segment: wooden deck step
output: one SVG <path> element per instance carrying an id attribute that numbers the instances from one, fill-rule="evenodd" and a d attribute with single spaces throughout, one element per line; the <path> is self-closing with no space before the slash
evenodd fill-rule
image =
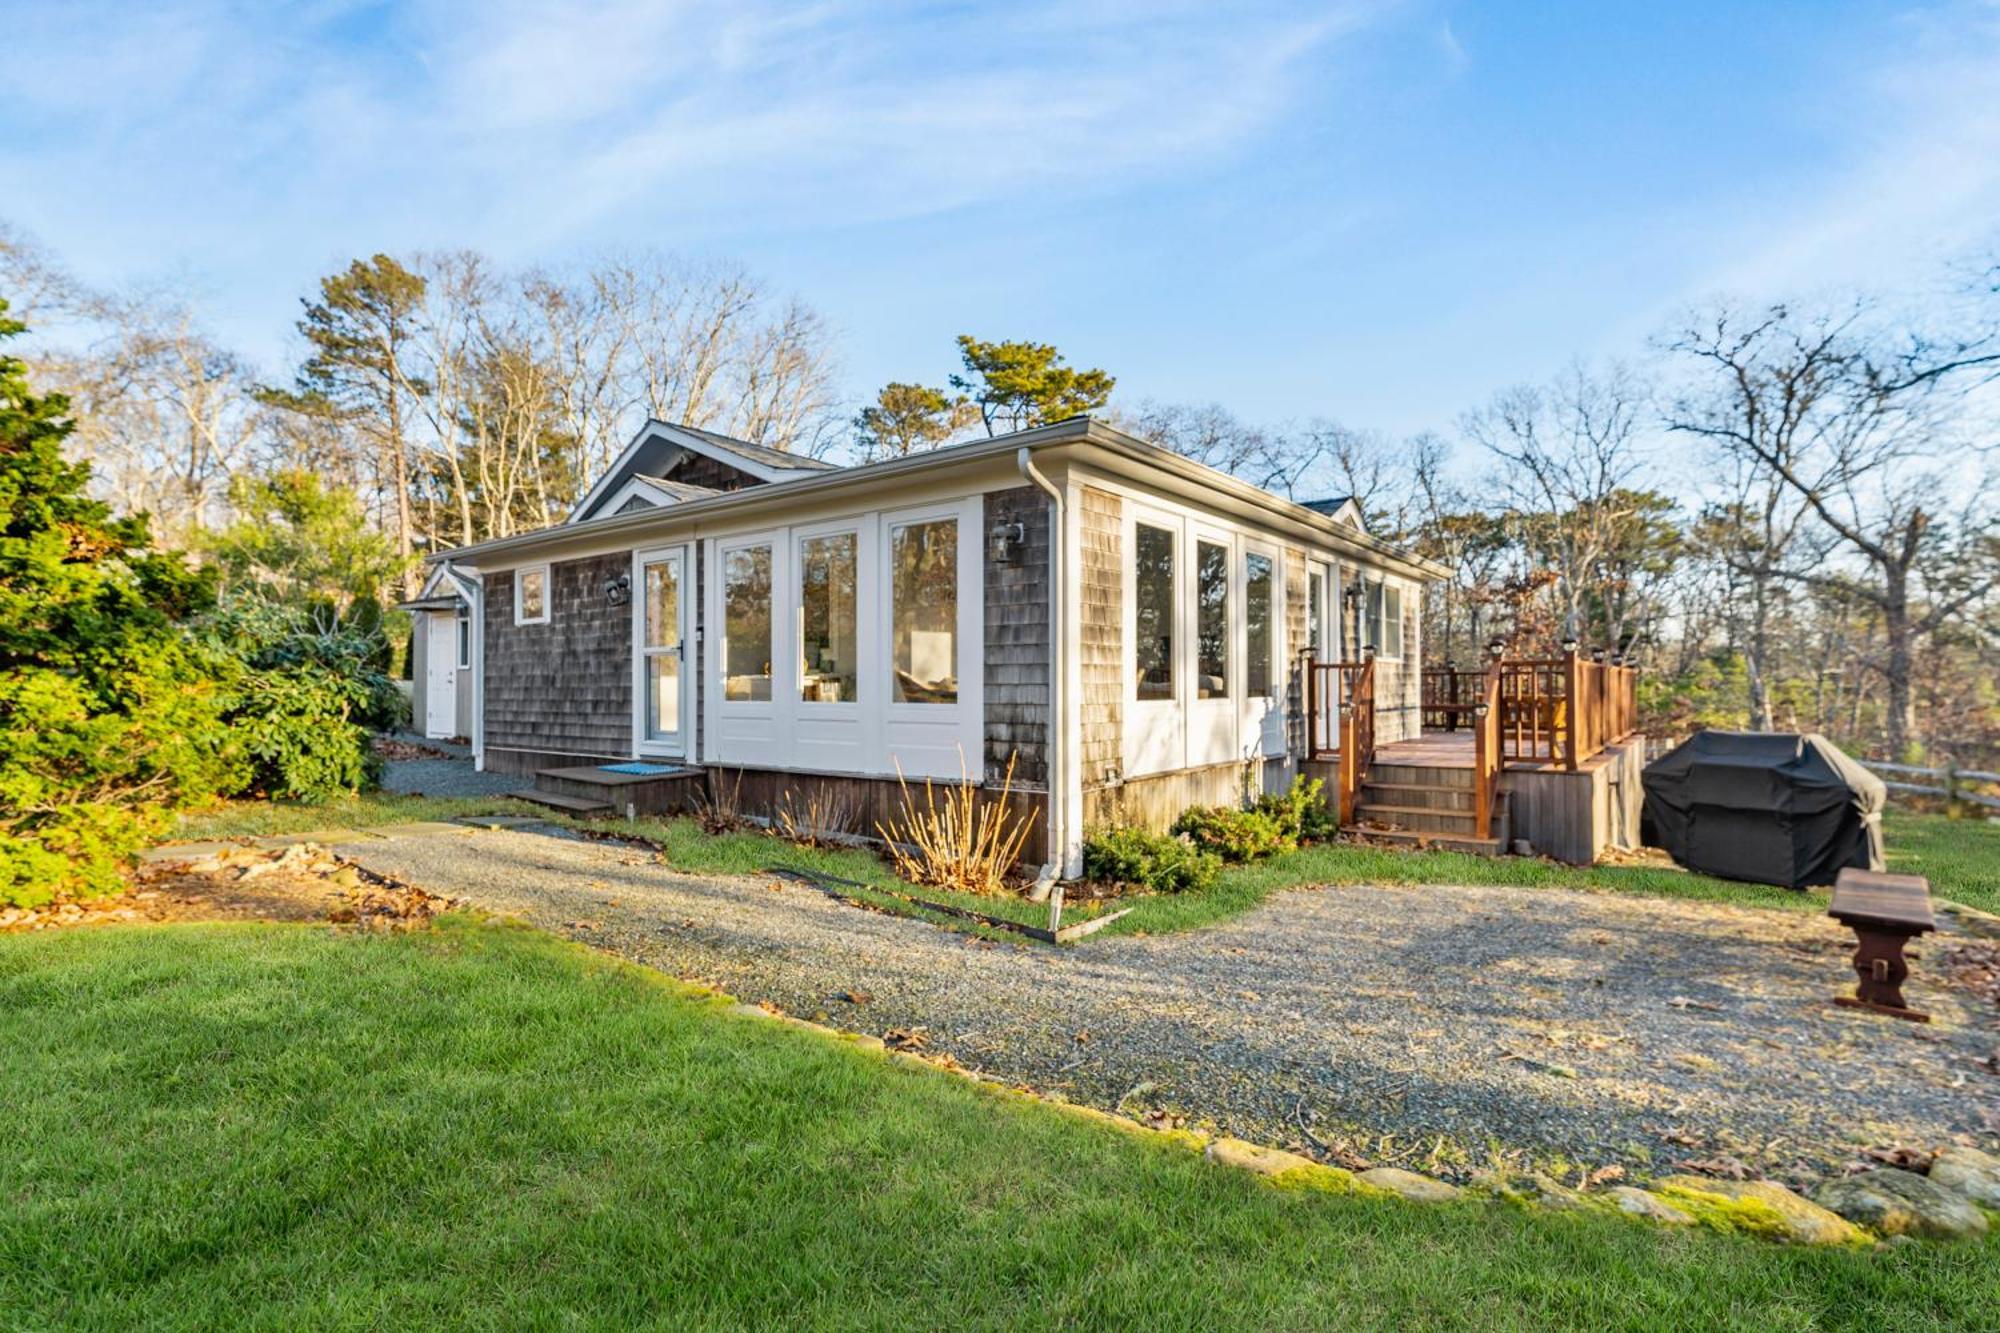
<path id="1" fill-rule="evenodd" d="M 1435 834 L 1459 834 L 1471 836 L 1474 830 L 1474 814 L 1470 811 L 1457 811 L 1432 807 L 1388 805 L 1363 801 L 1357 803 L 1356 810 L 1359 821 L 1377 823 L 1399 830 Z"/>
<path id="2" fill-rule="evenodd" d="M 1476 799 L 1476 792 L 1470 787 L 1444 786 L 1377 781 L 1371 776 L 1362 783 L 1362 798 L 1368 802 L 1386 805 L 1451 811 L 1472 812 Z"/>
<path id="3" fill-rule="evenodd" d="M 574 766 L 539 770 L 536 774 L 536 790 L 546 796 L 559 796 L 586 802 L 595 802 L 619 813 L 631 812 L 644 815 L 682 813 L 707 791 L 705 770 L 683 765 L 660 765 L 667 770 L 659 773 L 613 773 L 600 766 Z"/>
<path id="4" fill-rule="evenodd" d="M 1505 849 L 1500 838 L 1477 838 L 1467 835 L 1396 830 L 1380 830 L 1351 825 L 1343 827 L 1342 832 L 1347 836 L 1420 849 L 1455 851 L 1497 858 Z"/>
<path id="5" fill-rule="evenodd" d="M 513 799 L 576 815 L 591 815 L 613 812 L 613 806 L 606 800 L 581 797 L 537 789 L 524 789 L 506 793 Z"/>

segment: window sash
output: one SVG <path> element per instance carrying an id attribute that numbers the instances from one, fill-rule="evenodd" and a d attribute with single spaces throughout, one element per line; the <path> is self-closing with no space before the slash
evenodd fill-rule
<path id="1" fill-rule="evenodd" d="M 891 699 L 894 704 L 924 706 L 955 705 L 959 700 L 959 665 L 963 647 L 959 632 L 959 520 L 955 515 L 901 521 L 891 525 L 889 540 L 890 649 L 889 658 Z"/>
<path id="2" fill-rule="evenodd" d="M 1229 695 L 1229 656 L 1231 632 L 1229 611 L 1230 553 L 1228 546 L 1198 539 L 1196 543 L 1196 697 L 1203 700 L 1225 698 Z"/>
<path id="3" fill-rule="evenodd" d="M 725 548 L 722 554 L 723 648 L 720 659 L 724 702 L 747 703 L 769 703 L 772 689 L 773 599 L 773 545 L 764 543 Z"/>
<path id="4" fill-rule="evenodd" d="M 1139 702 L 1172 701 L 1177 695 L 1175 618 L 1177 609 L 1176 587 L 1178 532 L 1142 522 L 1134 525 L 1134 695 Z"/>
<path id="5" fill-rule="evenodd" d="M 860 535 L 857 529 L 801 536 L 797 544 L 797 606 L 799 627 L 799 701 L 815 705 L 856 703 L 859 698 L 859 661 Z M 845 591 L 835 582 L 844 567 Z M 844 657 L 839 653 L 844 640 Z"/>
<path id="6" fill-rule="evenodd" d="M 1273 619 L 1275 608 L 1275 562 L 1268 555 L 1252 551 L 1245 554 L 1245 631 L 1245 696 L 1251 698 L 1271 698 L 1274 694 L 1273 658 L 1276 635 Z"/>

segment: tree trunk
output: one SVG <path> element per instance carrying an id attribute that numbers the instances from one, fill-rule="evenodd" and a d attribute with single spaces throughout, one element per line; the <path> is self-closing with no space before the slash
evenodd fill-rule
<path id="1" fill-rule="evenodd" d="M 1915 701 L 1912 680 L 1914 633 L 1909 616 L 1907 580 L 1903 571 L 1891 569 L 1887 573 L 1883 612 L 1883 626 L 1887 649 L 1884 673 L 1887 689 L 1885 720 L 1887 746 L 1893 759 L 1903 760 L 1916 735 Z"/>

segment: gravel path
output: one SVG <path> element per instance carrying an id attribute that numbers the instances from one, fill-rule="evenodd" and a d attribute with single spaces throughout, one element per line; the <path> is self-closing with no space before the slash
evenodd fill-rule
<path id="1" fill-rule="evenodd" d="M 1624 896 L 1497 888 L 1350 888 L 1287 892 L 1232 923 L 1185 935 L 1097 940 L 1070 949 L 994 943 L 841 904 L 799 884 L 678 876 L 645 850 L 524 830 L 365 838 L 340 849 L 369 868 L 569 935 L 663 970 L 861 1032 L 916 1028 L 963 1063 L 1099 1105 L 1163 1106 L 1257 1141 L 1312 1146 L 1343 1160 L 1392 1161 L 1459 1176 L 1496 1161 L 1664 1169 L 1677 1161 L 1733 1157 L 1780 1176 L 1823 1174 L 1864 1147 L 1959 1138 L 1991 1147 L 2000 1131 L 2000 1026 L 1991 1005 L 1940 984 L 1946 954 L 1994 946 L 1935 938 L 1922 947 L 1914 995 L 1939 1020 L 1927 1028 L 1841 1010 L 1826 1001 L 1850 977 L 1843 932 L 1823 917 Z"/>
<path id="2" fill-rule="evenodd" d="M 449 757 L 390 760 L 385 763 L 382 786 L 385 790 L 400 794 L 418 794 L 437 797 L 473 797 L 507 793 L 532 785 L 532 781 L 519 774 L 476 771 L 468 749 L 445 742 L 403 736 L 396 738 L 442 752 Z"/>

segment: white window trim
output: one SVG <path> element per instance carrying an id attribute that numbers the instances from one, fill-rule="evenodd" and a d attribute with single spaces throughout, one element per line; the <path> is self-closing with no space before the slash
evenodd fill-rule
<path id="1" fill-rule="evenodd" d="M 980 634 L 967 635 L 968 599 L 967 539 L 970 535 L 977 556 L 971 584 L 983 587 L 983 536 L 976 517 L 962 500 L 882 512 L 880 519 L 878 573 L 882 649 L 878 669 L 886 719 L 923 722 L 948 718 L 951 711 L 967 708 L 969 678 L 976 672 L 983 673 L 983 652 L 973 657 L 968 648 L 983 637 L 983 612 Z M 950 703 L 921 703 L 895 700 L 895 668 L 894 541 L 896 529 L 945 519 L 953 522 L 958 540 L 955 599 L 956 627 L 955 699 Z M 967 754 L 968 767 L 972 767 L 975 756 Z M 977 703 L 977 690 L 970 695 Z"/>
<path id="2" fill-rule="evenodd" d="M 734 534 L 713 543 L 715 610 L 708 636 L 712 642 L 713 690 L 718 707 L 737 716 L 771 717 L 785 691 L 796 689 L 796 672 L 785 665 L 797 653 L 796 638 L 787 643 L 787 630 L 795 617 L 784 612 L 794 604 L 789 565 L 789 548 L 785 529 L 769 529 L 757 532 Z M 763 700 L 732 700 L 727 697 L 727 563 L 730 553 L 760 547 L 769 548 L 771 565 L 769 628 L 770 699 Z"/>
<path id="3" fill-rule="evenodd" d="M 549 564 L 544 563 L 518 567 L 513 574 L 513 598 L 514 622 L 516 626 L 544 624 L 549 623 L 552 606 L 552 581 Z M 542 581 L 542 613 L 537 617 L 526 617 L 523 613 L 523 597 L 525 585 L 528 577 L 538 574 Z"/>
<path id="4" fill-rule="evenodd" d="M 1389 593 L 1394 593 L 1397 604 L 1395 620 L 1396 652 L 1390 652 L 1386 643 L 1375 643 L 1375 655 L 1378 661 L 1399 662 L 1404 661 L 1407 650 L 1403 601 L 1407 591 L 1400 581 L 1385 575 L 1364 570 L 1361 576 L 1363 590 L 1362 623 L 1360 630 L 1365 645 L 1368 639 L 1369 600 L 1378 589 L 1383 597 L 1382 623 L 1384 631 L 1381 638 L 1388 639 L 1388 627 L 1391 623 L 1388 606 Z"/>
<path id="5" fill-rule="evenodd" d="M 472 631 L 470 606 L 461 608 L 454 616 L 454 638 L 458 669 L 463 670 L 471 669 L 472 663 Z M 545 606 L 546 604 L 546 584 L 545 586 Z"/>
<path id="6" fill-rule="evenodd" d="M 1197 521 L 1190 524 L 1187 543 L 1188 579 L 1186 596 L 1189 636 L 1187 648 L 1190 667 L 1188 701 L 1193 708 L 1215 708 L 1233 705 L 1243 697 L 1244 648 L 1241 543 L 1236 533 L 1223 529 L 1209 527 Z M 1200 574 L 1199 553 L 1201 545 L 1218 546 L 1224 552 L 1225 616 L 1225 652 L 1223 688 L 1220 694 L 1203 699 L 1199 689 Z"/>
<path id="7" fill-rule="evenodd" d="M 692 673 L 700 667 L 691 640 L 694 623 L 692 598 L 700 593 L 693 586 L 694 552 L 692 543 L 672 543 L 633 550 L 628 605 L 632 651 L 632 758 L 675 757 L 691 759 L 695 734 L 694 713 L 696 697 Z M 645 570 L 647 565 L 675 555 L 679 556 L 681 588 L 678 631 L 680 636 L 680 725 L 676 742 L 651 739 L 647 731 L 645 608 Z"/>
<path id="8" fill-rule="evenodd" d="M 873 631 L 865 585 L 870 575 L 868 515 L 856 515 L 789 528 L 788 566 L 792 574 L 787 621 L 790 628 L 788 659 L 791 663 L 790 700 L 804 719 L 860 719 L 863 702 L 881 690 L 885 699 L 892 693 L 890 681 L 871 682 L 866 677 L 873 656 L 867 643 Z M 802 688 L 806 667 L 804 656 L 803 596 L 805 565 L 803 547 L 809 541 L 846 535 L 854 538 L 855 574 L 854 604 L 856 657 L 855 668 L 855 697 L 837 703 L 803 699 Z"/>

